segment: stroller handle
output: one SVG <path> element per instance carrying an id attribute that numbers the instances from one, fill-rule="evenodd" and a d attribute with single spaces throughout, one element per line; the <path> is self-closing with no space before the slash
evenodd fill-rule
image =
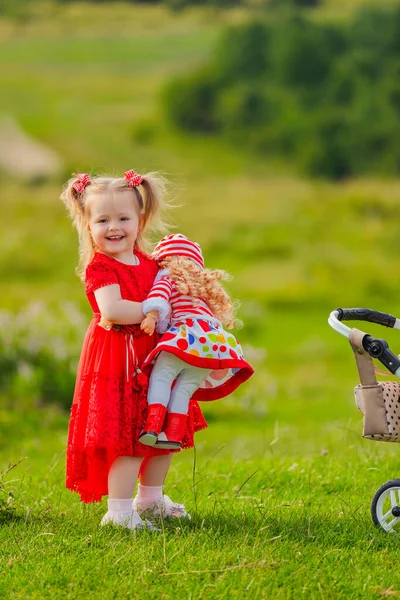
<path id="1" fill-rule="evenodd" d="M 385 313 L 365 308 L 337 308 L 336 310 L 332 311 L 328 320 L 329 325 L 336 331 L 348 339 L 351 329 L 341 321 L 348 321 L 353 320 L 364 321 L 374 323 L 391 328 L 400 329 L 400 321 L 395 316 Z"/>
<path id="2" fill-rule="evenodd" d="M 337 316 L 338 320 L 342 321 L 357 320 L 371 322 L 388 327 L 392 327 L 393 328 L 396 322 L 396 317 L 385 313 L 369 309 L 363 308 L 355 308 L 345 309 L 339 308 L 336 309 L 338 314 Z"/>
<path id="3" fill-rule="evenodd" d="M 343 309 L 339 308 L 331 312 L 328 321 L 329 325 L 336 331 L 348 339 L 350 335 L 351 328 L 341 322 L 344 320 L 357 320 L 371 322 L 388 327 L 400 329 L 400 320 L 391 315 L 368 309 L 362 308 Z M 392 373 L 400 378 L 400 360 L 390 350 L 386 341 L 381 339 L 374 338 L 365 333 L 362 342 L 364 348 L 373 358 L 377 358 Z"/>

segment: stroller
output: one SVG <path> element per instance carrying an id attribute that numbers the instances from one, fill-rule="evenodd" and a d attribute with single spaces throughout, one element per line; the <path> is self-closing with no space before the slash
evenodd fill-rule
<path id="1" fill-rule="evenodd" d="M 394 375 L 400 378 L 400 359 L 390 351 L 388 344 L 385 340 L 373 337 L 357 329 L 346 326 L 342 321 L 365 321 L 393 328 L 400 329 L 400 320 L 391 315 L 364 308 L 356 308 L 344 309 L 338 308 L 331 313 L 328 322 L 334 330 L 349 339 L 356 361 L 361 384 L 355 387 L 355 403 L 364 416 L 363 431 L 363 437 L 377 441 L 400 442 L 400 382 L 387 382 L 377 381 L 372 358 L 376 358 Z M 371 505 L 371 513 L 374 524 L 387 532 L 400 532 L 400 479 L 393 479 L 383 484 L 376 492 Z"/>

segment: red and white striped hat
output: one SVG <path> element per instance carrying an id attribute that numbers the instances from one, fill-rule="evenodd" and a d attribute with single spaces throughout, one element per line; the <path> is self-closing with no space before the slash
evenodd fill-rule
<path id="1" fill-rule="evenodd" d="M 200 245 L 197 243 L 192 241 L 182 234 L 171 234 L 161 239 L 154 249 L 152 256 L 157 260 L 161 260 L 166 257 L 175 255 L 187 257 L 194 261 L 200 268 L 204 269 L 204 260 Z"/>

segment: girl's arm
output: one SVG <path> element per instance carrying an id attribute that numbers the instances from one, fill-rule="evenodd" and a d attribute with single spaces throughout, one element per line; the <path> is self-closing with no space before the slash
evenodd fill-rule
<path id="1" fill-rule="evenodd" d="M 119 284 L 113 284 L 97 289 L 94 293 L 103 321 L 108 321 L 119 325 L 136 324 L 141 323 L 145 316 L 142 310 L 142 303 L 122 299 Z"/>

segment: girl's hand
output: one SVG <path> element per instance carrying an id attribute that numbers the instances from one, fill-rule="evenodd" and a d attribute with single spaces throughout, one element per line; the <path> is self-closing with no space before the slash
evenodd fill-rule
<path id="1" fill-rule="evenodd" d="M 144 320 L 142 322 L 140 326 L 140 327 L 146 334 L 151 335 L 154 333 L 155 325 L 156 325 L 156 321 L 153 317 L 149 316 L 146 316 Z"/>
<path id="2" fill-rule="evenodd" d="M 98 326 L 99 326 L 108 331 L 112 328 L 113 324 L 112 322 L 105 319 L 106 318 L 101 317 L 100 322 L 99 320 Z"/>

